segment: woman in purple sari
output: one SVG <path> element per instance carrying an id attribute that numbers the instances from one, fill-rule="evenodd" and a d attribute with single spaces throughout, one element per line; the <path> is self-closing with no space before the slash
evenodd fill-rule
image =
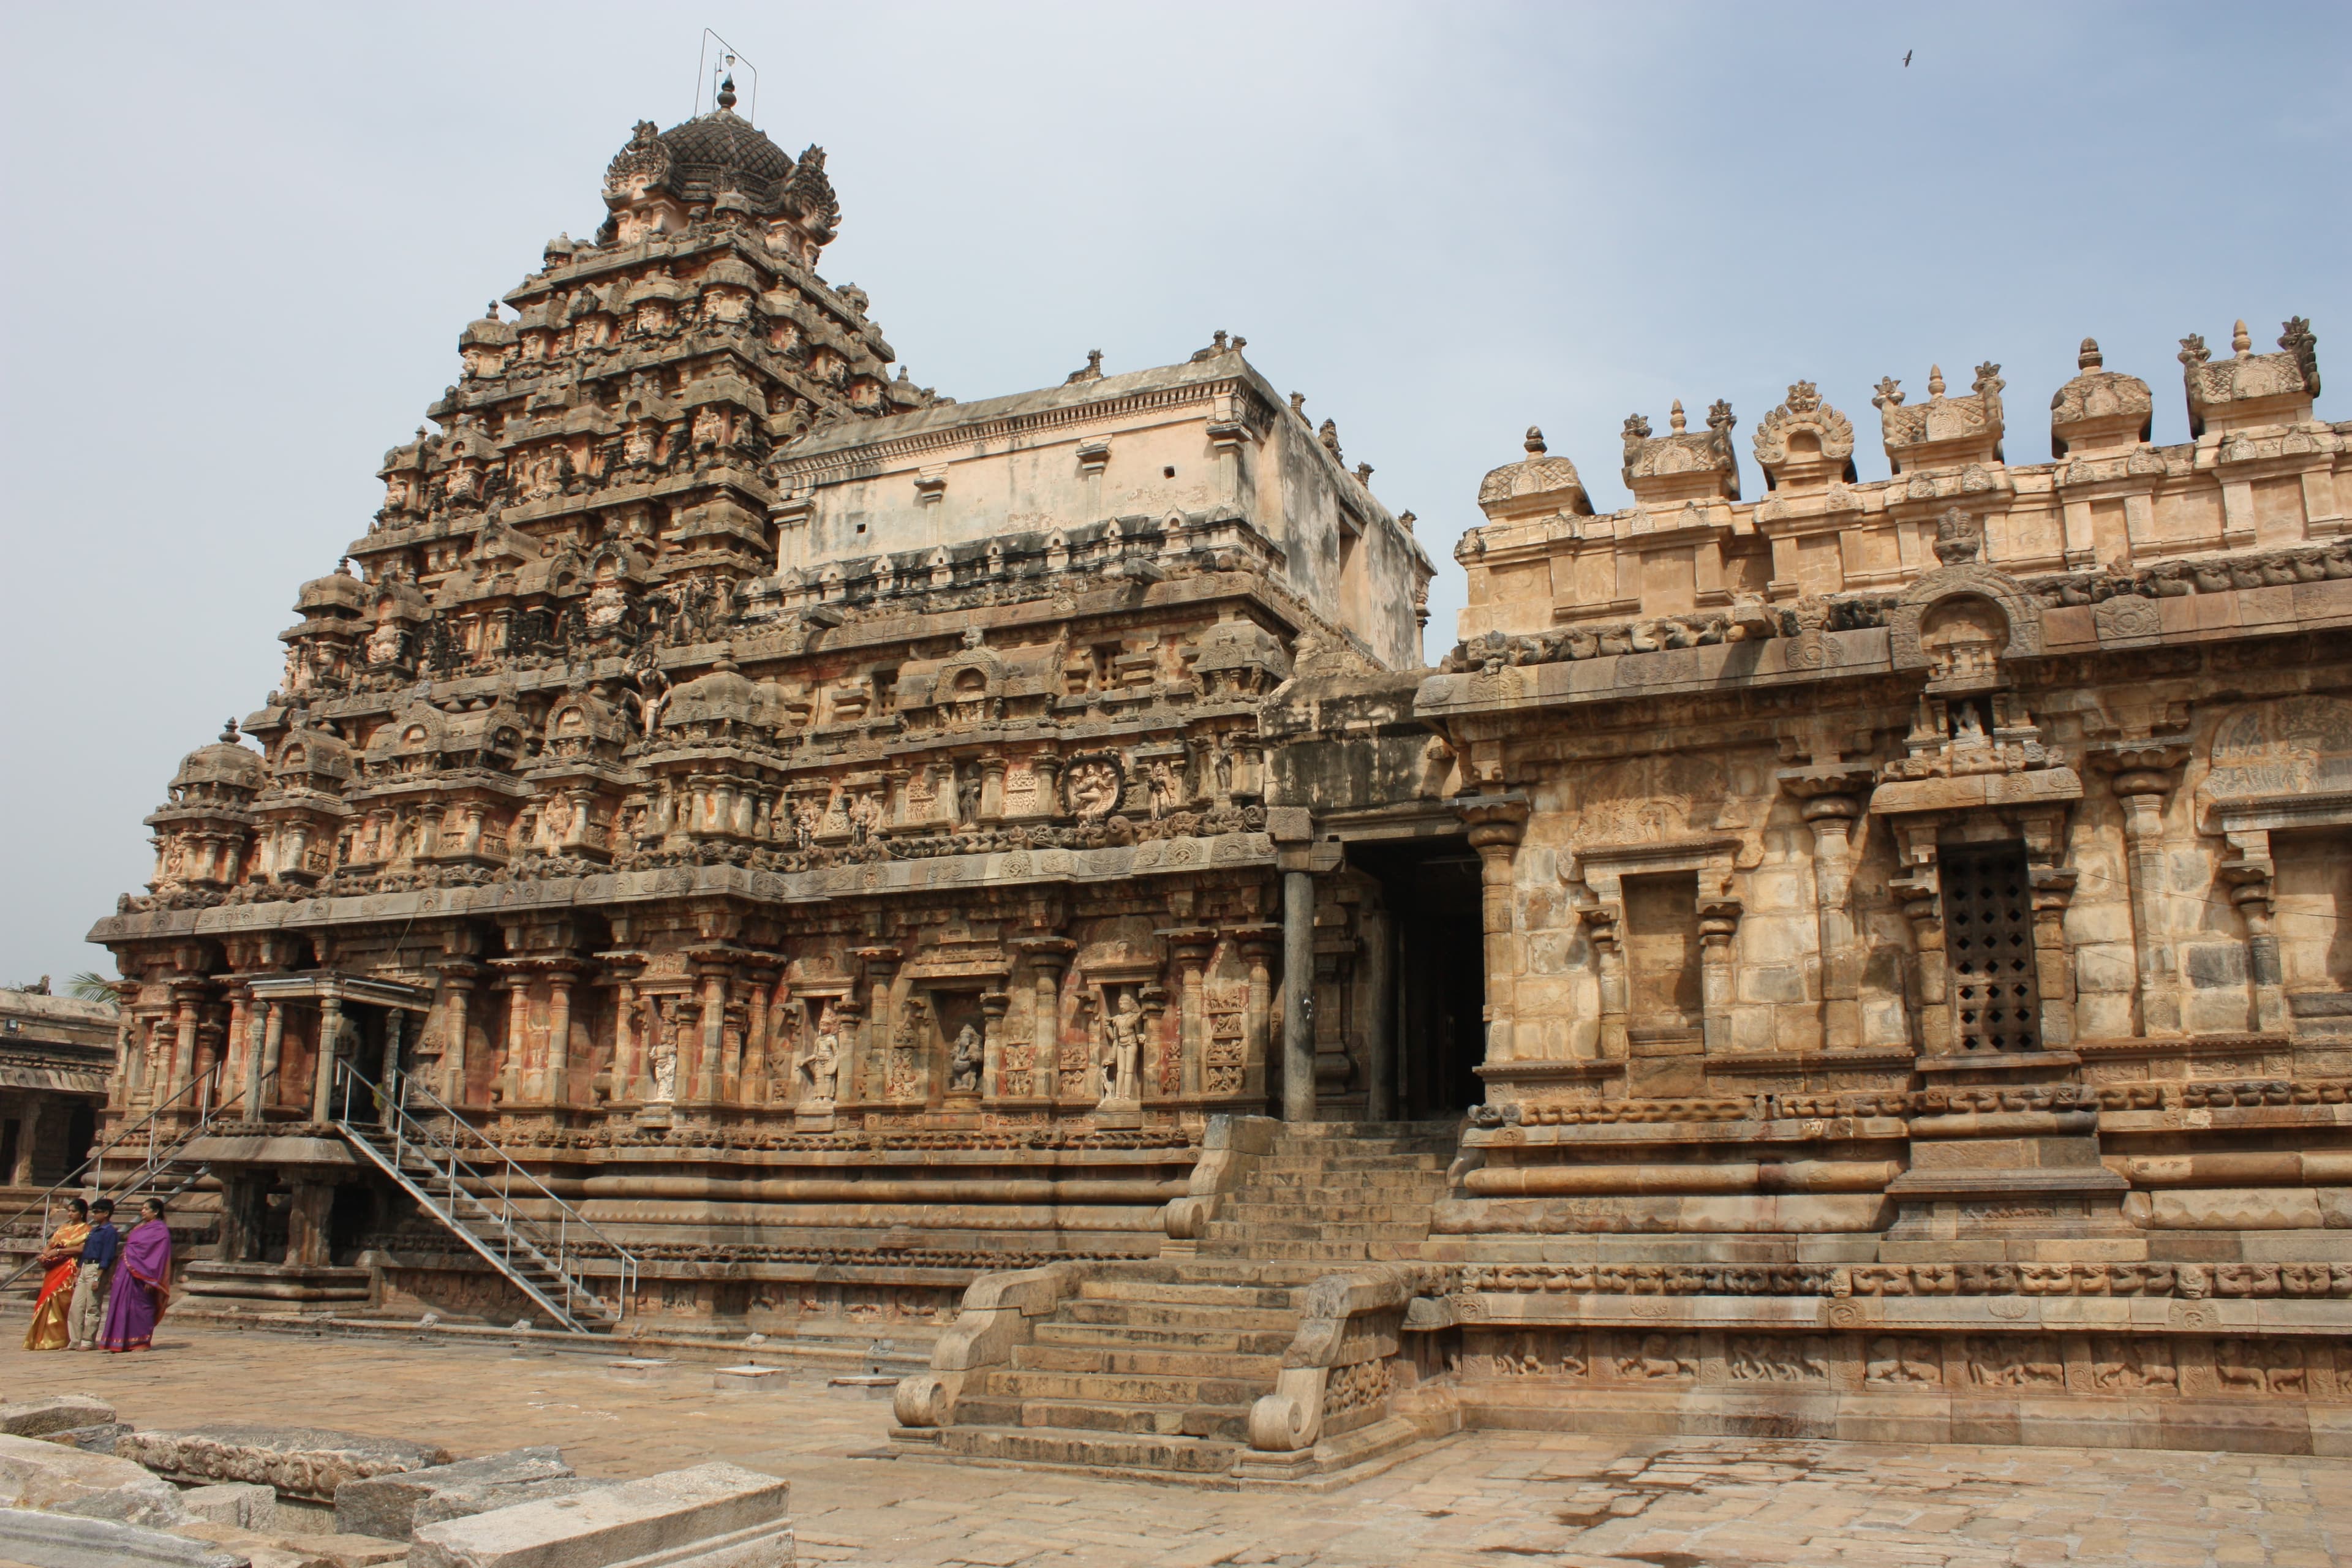
<path id="1" fill-rule="evenodd" d="M 141 1204 L 142 1221 L 127 1233 L 114 1276 L 100 1345 L 105 1351 L 117 1352 L 151 1350 L 153 1330 L 167 1303 L 170 1263 L 170 1234 L 160 1201 L 149 1197 Z"/>

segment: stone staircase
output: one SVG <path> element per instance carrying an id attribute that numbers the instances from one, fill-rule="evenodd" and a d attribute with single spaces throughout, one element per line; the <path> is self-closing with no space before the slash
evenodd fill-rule
<path id="1" fill-rule="evenodd" d="M 1284 1131 L 1272 1154 L 1265 1157 L 1206 1228 L 1200 1247 L 1202 1258 L 1291 1261 L 1344 1268 L 1349 1263 L 1418 1258 L 1428 1232 L 1431 1206 L 1444 1194 L 1446 1168 L 1458 1144 L 1458 1127 L 1450 1123 L 1317 1123 Z"/>
<path id="2" fill-rule="evenodd" d="M 1250 1406 L 1274 1389 L 1282 1357 L 1298 1328 L 1305 1288 L 1319 1276 L 1359 1263 L 1417 1258 L 1458 1131 L 1450 1124 L 1320 1124 L 1286 1131 L 1207 1228 L 1197 1257 L 1137 1260 L 1087 1279 L 999 1365 L 976 1373 L 955 1404 L 952 1424 L 936 1430 L 937 1452 L 970 1461 L 1069 1467 L 1098 1472 L 1203 1480 L 1228 1477 L 1246 1451 Z"/>

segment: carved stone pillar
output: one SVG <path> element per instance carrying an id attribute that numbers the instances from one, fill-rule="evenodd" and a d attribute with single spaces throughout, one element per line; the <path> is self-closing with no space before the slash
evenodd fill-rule
<path id="1" fill-rule="evenodd" d="M 1816 896 L 1823 1047 L 1850 1048 L 1861 1044 L 1859 994 L 1862 958 L 1851 910 L 1852 833 L 1873 781 L 1869 768 L 1832 765 L 1784 771 L 1780 776 L 1783 787 L 1801 802 L 1801 811 L 1814 838 L 1813 868 Z"/>
<path id="2" fill-rule="evenodd" d="M 572 997 L 576 976 L 571 968 L 559 966 L 549 971 L 550 1000 L 547 1032 L 541 1048 L 537 1086 L 526 1092 L 533 1103 L 569 1102 L 569 1037 L 572 1017 Z"/>
<path id="3" fill-rule="evenodd" d="M 981 761 L 982 783 L 978 810 L 980 820 L 991 822 L 1000 820 L 1003 814 L 1003 788 L 1007 764 L 1003 756 L 991 755 Z"/>
<path id="4" fill-rule="evenodd" d="M 1009 1006 L 1010 995 L 1004 991 L 990 990 L 981 993 L 980 1001 L 982 1016 L 982 1037 L 983 1058 L 982 1081 L 983 1092 L 992 1095 L 1002 1092 L 1002 1057 L 1003 1046 L 1003 1019 Z"/>
<path id="5" fill-rule="evenodd" d="M 1702 902 L 1697 909 L 1701 954 L 1701 980 L 1704 1051 L 1711 1056 L 1731 1050 L 1731 1008 L 1734 994 L 1734 943 L 1742 907 L 1737 900 L 1723 899 Z"/>
<path id="6" fill-rule="evenodd" d="M 1940 878 L 1930 849 L 1929 858 L 1914 865 L 1902 876 L 1890 879 L 1889 887 L 1912 925 L 1916 960 L 1918 1050 L 1923 1057 L 1948 1057 L 1952 1051 L 1952 1023 L 1949 1005 L 1949 980 L 1941 910 Z"/>
<path id="7" fill-rule="evenodd" d="M 257 1118 L 272 1107 L 284 1102 L 285 1086 L 279 1075 L 285 1019 L 283 1003 L 273 1000 L 267 1004 L 258 1073 L 249 1079 L 253 1115 Z"/>
<path id="8" fill-rule="evenodd" d="M 507 1105 L 515 1105 L 522 1096 L 523 1076 L 527 1061 L 527 1041 L 530 979 L 526 973 L 509 972 L 501 975 L 498 986 L 507 994 L 507 1024 L 505 1054 L 498 1077 L 497 1100 Z"/>
<path id="9" fill-rule="evenodd" d="M 202 981 L 189 980 L 173 982 L 175 1037 L 170 1070 L 158 1100 L 167 1099 L 185 1087 L 194 1073 L 200 1011 L 205 986 Z"/>
<path id="10" fill-rule="evenodd" d="M 1273 991 L 1272 965 L 1280 947 L 1278 928 L 1264 925 L 1244 929 L 1241 952 L 1248 967 L 1247 997 L 1245 1005 L 1243 1095 L 1253 1103 L 1261 1102 L 1265 1094 Z"/>
<path id="11" fill-rule="evenodd" d="M 463 1106 L 467 1100 L 469 1003 L 480 973 L 479 966 L 468 962 L 445 962 L 441 966 L 443 991 L 443 1039 L 441 1058 L 442 1093 L 451 1106 Z"/>
<path id="12" fill-rule="evenodd" d="M 748 1011 L 744 1053 L 733 1098 L 740 1103 L 752 1105 L 766 1103 L 775 971 L 754 969 L 748 974 Z"/>
<path id="13" fill-rule="evenodd" d="M 265 1055 L 270 1052 L 276 1032 L 282 1026 L 278 1017 L 278 1004 L 253 1000 L 248 992 L 245 1020 L 246 1038 L 241 1067 L 242 1076 L 241 1113 L 246 1120 L 258 1120 L 262 1112 L 262 1095 L 266 1070 Z"/>
<path id="14" fill-rule="evenodd" d="M 2075 1040 L 2075 992 L 2072 955 L 2063 927 L 2065 910 L 2070 903 L 2079 873 L 2073 868 L 2036 865 L 2030 867 L 2037 981 L 2040 994 L 2041 1043 L 2044 1049 L 2070 1048 Z"/>
<path id="15" fill-rule="evenodd" d="M 1515 1046 L 1516 1000 L 1515 978 L 1520 969 L 1520 942 L 1516 930 L 1515 859 L 1530 808 L 1523 796 L 1490 796 L 1463 805 L 1460 811 L 1468 826 L 1467 842 L 1481 856 L 1481 900 L 1485 988 L 1486 1061 L 1496 1062 L 1511 1059 Z M 1623 1058 L 1622 965 L 1617 1058 Z"/>
<path id="16" fill-rule="evenodd" d="M 709 1102 L 715 1098 L 722 1069 L 730 965 L 723 961 L 703 960 L 696 964 L 700 991 L 698 1036 L 690 1074 L 681 1063 L 680 1080 L 688 1086 L 685 1098 L 693 1102 Z"/>
<path id="17" fill-rule="evenodd" d="M 1615 904 L 1598 904 L 1578 911 L 1595 957 L 1600 1011 L 1597 1058 L 1605 1061 L 1624 1061 L 1629 1058 L 1628 1021 L 1630 1005 L 1629 982 L 1622 949 L 1622 910 Z"/>
<path id="18" fill-rule="evenodd" d="M 1058 937 L 1034 937 L 1016 940 L 1015 947 L 1030 958 L 1034 986 L 1031 1053 L 1026 1073 L 1003 1073 L 998 1092 L 1008 1097 L 1052 1097 L 1057 1089 L 1061 1033 L 1060 976 L 1076 945 L 1069 939 Z"/>
<path id="19" fill-rule="evenodd" d="M 1178 1048 L 1181 1054 L 1181 1092 L 1189 1097 L 1201 1093 L 1203 1079 L 1207 1027 L 1203 983 L 1205 967 L 1214 949 L 1217 934 L 1213 928 L 1188 927 L 1167 930 L 1159 933 L 1168 941 L 1178 973 Z"/>
<path id="20" fill-rule="evenodd" d="M 330 1222 L 335 1188 L 332 1183 L 298 1180 L 292 1184 L 292 1193 L 288 1211 L 289 1235 L 285 1263 L 297 1268 L 323 1268 L 331 1265 Z"/>
<path id="21" fill-rule="evenodd" d="M 2189 748 L 2176 741 L 2115 744 L 2092 752 L 2087 761 L 2106 773 L 2123 810 L 2135 949 L 2135 1000 L 2138 1033 L 2144 1036 L 2179 1035 L 2182 1028 L 2177 967 L 2167 916 L 2160 901 L 2166 878 L 2162 816 Z"/>
<path id="22" fill-rule="evenodd" d="M 2284 993 L 2283 962 L 2273 924 L 2274 866 L 2269 854 L 2268 833 L 2251 835 L 2232 835 L 2232 847 L 2240 852 L 2220 866 L 2221 879 L 2231 887 L 2230 897 L 2244 921 L 2247 936 L 2249 982 L 2252 994 L 2251 1022 L 2257 1031 L 2284 1034 L 2292 1026 Z"/>
<path id="23" fill-rule="evenodd" d="M 242 1100 L 241 1089 L 247 1075 L 247 1065 L 252 1055 L 253 1037 L 249 1021 L 253 1010 L 249 984 L 242 980 L 234 980 L 226 984 L 228 1016 L 220 1065 L 220 1072 L 214 1096 L 215 1102 L 222 1105 Z"/>
<path id="24" fill-rule="evenodd" d="M 1291 1122 L 1309 1122 L 1315 1119 L 1314 989 L 1316 973 L 1314 931 L 1315 879 L 1310 871 L 1297 869 L 1286 871 L 1284 878 L 1284 1004 L 1283 1120 Z"/>
<path id="25" fill-rule="evenodd" d="M 637 1013 L 640 1003 L 635 983 L 636 971 L 631 967 L 615 971 L 614 1058 L 613 1067 L 613 1099 L 617 1101 L 641 1101 L 645 1095 L 641 1079 L 641 1038 L 637 1027 Z"/>
<path id="26" fill-rule="evenodd" d="M 891 998 L 891 985 L 901 953 L 896 946 L 875 946 L 855 950 L 864 965 L 871 999 L 858 1049 L 858 1060 L 852 1064 L 861 1076 L 845 1076 L 844 1083 L 862 1086 L 862 1097 L 875 1101 L 887 1099 L 888 1058 L 896 1016 Z"/>
<path id="27" fill-rule="evenodd" d="M 342 1025 L 341 998 L 331 993 L 320 1000 L 320 1019 L 318 1044 L 315 1054 L 311 1119 L 315 1123 L 331 1121 L 334 1068 Z"/>
<path id="28" fill-rule="evenodd" d="M 1376 1123 L 1392 1121 L 1395 1113 L 1397 1066 L 1395 1023 L 1397 1014 L 1393 962 L 1394 927 L 1386 911 L 1366 905 L 1360 905 L 1360 937 L 1359 982 L 1369 1009 L 1362 1022 L 1366 1068 L 1366 1119 Z"/>
<path id="29" fill-rule="evenodd" d="M 401 1046 L 405 1011 L 395 1006 L 386 1011 L 378 1084 L 380 1091 L 379 1124 L 388 1129 L 394 1124 L 397 1085 L 400 1073 Z"/>

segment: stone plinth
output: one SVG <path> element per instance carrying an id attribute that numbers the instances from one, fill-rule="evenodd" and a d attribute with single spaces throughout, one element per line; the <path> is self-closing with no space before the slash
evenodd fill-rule
<path id="1" fill-rule="evenodd" d="M 117 1521 L 0 1507 L 0 1560 L 34 1568 L 248 1568 L 250 1557 L 181 1535 Z"/>
<path id="2" fill-rule="evenodd" d="M 130 1459 L 87 1453 L 69 1447 L 26 1437 L 0 1436 L 0 1508 L 29 1509 L 147 1526 L 168 1526 L 181 1521 L 187 1514 L 177 1489 Z"/>
<path id="3" fill-rule="evenodd" d="M 333 1493 L 337 1531 L 400 1540 L 408 1538 L 419 1505 L 446 1490 L 505 1488 L 572 1477 L 573 1472 L 554 1446 L 522 1448 L 435 1467 L 386 1473 L 343 1482 Z"/>

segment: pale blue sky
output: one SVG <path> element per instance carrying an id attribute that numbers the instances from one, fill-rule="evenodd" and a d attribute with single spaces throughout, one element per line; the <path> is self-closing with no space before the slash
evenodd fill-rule
<path id="1" fill-rule="evenodd" d="M 2220 344 L 2242 314 L 2265 346 L 2290 313 L 2312 318 L 2332 388 L 2352 386 L 2352 267 L 2346 263 L 2352 7 L 2336 5 L 701 5 L 31 6 L 0 15 L 9 225 L 0 241 L 0 536 L 6 542 L 0 982 L 105 963 L 79 936 L 150 868 L 143 828 L 178 758 L 270 689 L 298 583 L 328 569 L 380 501 L 373 467 L 456 373 L 456 333 L 533 265 L 547 237 L 596 227 L 600 172 L 639 116 L 674 124 L 691 105 L 698 28 L 714 25 L 762 68 L 759 121 L 790 152 L 822 142 L 846 216 L 822 270 L 861 286 L 917 380 L 967 400 L 1056 383 L 1098 346 L 1113 371 L 1176 360 L 1228 328 L 1279 388 L 1301 390 L 1443 563 L 1427 654 L 1449 646 L 1461 579 L 1450 558 L 1482 475 L 1538 422 L 1605 507 L 1621 502 L 1616 437 L 1624 415 L 1731 399 L 1746 438 L 1791 379 L 1811 378 L 1864 432 L 1863 473 L 1884 474 L 1869 386 L 2001 363 L 2018 462 L 2047 456 L 2042 411 L 2085 332 L 2158 389 L 2157 439 L 2186 438 L 2174 347 L 2191 330 Z"/>

